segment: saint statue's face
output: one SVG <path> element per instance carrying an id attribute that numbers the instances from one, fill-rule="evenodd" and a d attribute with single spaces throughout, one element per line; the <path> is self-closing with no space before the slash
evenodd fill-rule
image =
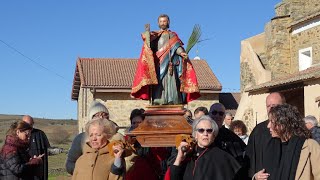
<path id="1" fill-rule="evenodd" d="M 167 30 L 169 27 L 169 21 L 167 17 L 160 17 L 158 21 L 159 28 L 162 30 Z"/>

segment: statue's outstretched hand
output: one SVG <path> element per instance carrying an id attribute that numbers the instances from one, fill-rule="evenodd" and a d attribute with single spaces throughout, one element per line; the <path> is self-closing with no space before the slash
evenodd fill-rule
<path id="1" fill-rule="evenodd" d="M 184 59 L 188 59 L 188 54 L 184 52 L 181 52 L 180 57 L 181 55 Z"/>

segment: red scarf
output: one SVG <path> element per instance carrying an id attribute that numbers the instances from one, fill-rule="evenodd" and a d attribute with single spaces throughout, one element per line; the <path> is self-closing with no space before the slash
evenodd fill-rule
<path id="1" fill-rule="evenodd" d="M 5 143 L 2 148 L 0 153 L 2 157 L 6 158 L 7 157 L 10 155 L 15 153 L 19 151 L 25 151 L 27 150 L 29 146 L 29 142 L 27 141 L 28 140 L 24 141 L 15 136 L 9 135 L 7 135 L 6 138 Z"/>

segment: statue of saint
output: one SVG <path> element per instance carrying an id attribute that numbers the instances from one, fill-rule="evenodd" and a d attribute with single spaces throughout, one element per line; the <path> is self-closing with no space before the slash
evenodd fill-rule
<path id="1" fill-rule="evenodd" d="M 131 93 L 132 97 L 151 101 L 152 105 L 162 105 L 185 104 L 200 97 L 198 84 L 195 72 L 186 52 L 183 47 L 183 43 L 175 32 L 169 30 L 170 20 L 168 15 L 161 14 L 158 19 L 159 31 L 154 31 L 150 32 L 150 27 L 146 24 L 146 31 L 141 35 L 144 42 L 139 60 L 138 61 L 136 72 Z"/>

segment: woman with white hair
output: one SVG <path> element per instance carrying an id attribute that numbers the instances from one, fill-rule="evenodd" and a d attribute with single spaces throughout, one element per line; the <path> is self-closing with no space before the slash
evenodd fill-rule
<path id="1" fill-rule="evenodd" d="M 122 157 L 123 149 L 120 145 L 114 145 L 112 148 L 114 152 L 110 152 L 108 146 L 109 140 L 116 132 L 116 128 L 113 123 L 106 119 L 98 118 L 94 118 L 86 124 L 86 129 L 85 127 L 86 134 L 89 140 L 84 146 L 82 155 L 76 162 L 75 168 L 72 179 L 75 180 L 79 179 L 94 180 L 105 180 L 122 179 L 122 173 L 123 175 L 125 165 Z"/>
<path id="2" fill-rule="evenodd" d="M 76 136 L 72 142 L 69 152 L 67 156 L 66 165 L 65 163 L 66 171 L 71 175 L 73 175 L 75 164 L 77 160 L 83 153 L 83 147 L 87 139 L 88 139 L 85 132 L 82 132 Z M 102 103 L 96 100 L 94 100 L 91 104 L 89 108 L 88 117 L 87 121 L 90 121 L 95 118 L 100 118 L 109 120 L 116 127 L 116 131 L 119 128 L 117 124 L 109 119 L 109 112 L 106 106 Z M 117 133 L 111 138 L 114 140 L 119 140 L 124 141 L 123 135 L 119 134 L 121 133 Z"/>
<path id="3" fill-rule="evenodd" d="M 194 121 L 192 126 L 193 132 L 192 134 L 196 142 L 196 146 L 192 149 L 192 153 L 183 152 L 181 148 L 189 144 L 183 141 L 178 148 L 178 154 L 174 163 L 170 168 L 170 179 L 172 180 L 181 179 L 185 180 L 192 179 L 203 179 L 201 180 L 210 179 L 237 179 L 236 175 L 241 167 L 239 164 L 231 155 L 220 149 L 213 143 L 215 139 L 218 134 L 219 129 L 217 123 L 208 116 L 203 116 L 199 119 Z"/>

